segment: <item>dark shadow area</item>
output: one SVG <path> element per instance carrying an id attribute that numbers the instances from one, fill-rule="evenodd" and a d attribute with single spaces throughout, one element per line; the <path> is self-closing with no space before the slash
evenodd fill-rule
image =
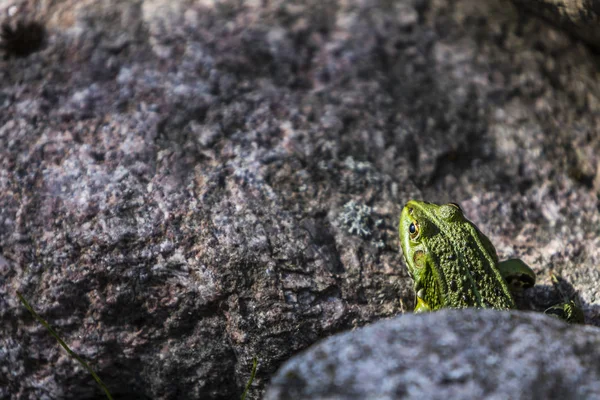
<path id="1" fill-rule="evenodd" d="M 33 21 L 24 21 L 20 20 L 14 25 L 7 23 L 2 24 L 0 31 L 0 48 L 5 54 L 5 58 L 16 57 L 18 58 L 25 57 L 40 50 L 44 45 L 46 38 L 46 29 L 41 23 Z"/>
<path id="2" fill-rule="evenodd" d="M 588 315 L 594 316 L 598 312 L 585 312 L 591 306 L 584 302 L 571 283 L 556 275 L 557 281 L 551 285 L 536 285 L 531 288 L 525 290 L 521 293 L 515 294 L 515 301 L 519 310 L 530 311 L 545 312 L 551 307 L 563 304 L 573 300 L 578 307 L 586 314 L 586 324 L 599 326 L 600 321 L 595 318 L 589 319 Z M 556 311 L 548 313 L 549 314 L 557 315 Z"/>

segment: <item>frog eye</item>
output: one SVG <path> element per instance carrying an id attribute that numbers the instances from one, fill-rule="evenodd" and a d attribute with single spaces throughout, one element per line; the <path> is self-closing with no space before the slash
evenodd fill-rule
<path id="1" fill-rule="evenodd" d="M 413 221 L 410 225 L 409 228 L 409 232 L 410 238 L 414 240 L 415 239 L 418 237 L 419 233 L 419 228 L 417 223 Z"/>

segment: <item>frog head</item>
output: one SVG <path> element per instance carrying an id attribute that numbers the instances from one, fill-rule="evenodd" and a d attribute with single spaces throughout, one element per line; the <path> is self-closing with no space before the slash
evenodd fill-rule
<path id="1" fill-rule="evenodd" d="M 422 281 L 428 257 L 427 242 L 440 231 L 440 227 L 437 221 L 442 220 L 449 223 L 465 220 L 462 211 L 458 205 L 454 203 L 439 205 L 427 202 L 412 200 L 406 204 L 401 213 L 399 227 L 399 233 L 401 245 L 405 258 L 409 273 L 417 285 Z"/>
<path id="2" fill-rule="evenodd" d="M 437 308 L 444 304 L 453 303 L 445 297 L 454 286 L 448 287 L 448 281 L 453 284 L 456 280 L 449 279 L 439 266 L 441 253 L 446 253 L 443 258 L 450 259 L 454 257 L 447 247 L 447 240 L 440 241 L 435 237 L 439 235 L 447 237 L 451 230 L 451 226 L 465 221 L 462 211 L 459 206 L 453 203 L 438 205 L 426 202 L 411 200 L 406 205 L 401 214 L 399 226 L 400 240 L 409 274 L 414 281 L 417 307 L 414 311 L 425 310 L 429 307 L 433 309 Z"/>

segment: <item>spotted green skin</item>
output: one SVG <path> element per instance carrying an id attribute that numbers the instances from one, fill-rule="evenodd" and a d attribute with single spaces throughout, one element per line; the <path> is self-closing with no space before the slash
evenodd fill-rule
<path id="1" fill-rule="evenodd" d="M 439 205 L 414 200 L 407 203 L 401 214 L 399 228 L 401 244 L 409 272 L 415 283 L 416 301 L 415 312 L 432 311 L 445 307 L 458 308 L 475 307 L 505 310 L 516 308 L 511 292 L 511 288 L 529 287 L 535 283 L 535 274 L 526 264 L 519 260 L 509 260 L 499 264 L 496 250 L 488 238 L 471 222 L 465 218 L 461 209 L 454 203 Z"/>

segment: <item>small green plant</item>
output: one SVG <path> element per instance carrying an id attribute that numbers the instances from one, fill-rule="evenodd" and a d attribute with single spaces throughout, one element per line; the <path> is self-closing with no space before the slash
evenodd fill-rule
<path id="1" fill-rule="evenodd" d="M 45 320 L 39 316 L 26 300 L 21 294 L 22 293 L 17 292 L 16 294 L 21 302 L 38 322 L 42 324 L 58 342 L 67 352 L 70 356 L 77 360 L 93 377 L 104 392 L 109 400 L 113 400 L 113 399 L 106 386 L 100 378 L 85 361 L 68 347 L 68 346 Z M 251 382 L 254 376 L 252 375 Z"/>
<path id="2" fill-rule="evenodd" d="M 251 371 L 251 375 L 248 382 L 247 383 L 244 391 L 241 397 L 241 400 L 245 400 L 251 385 L 255 377 L 257 369 L 258 363 L 258 358 L 255 356 L 253 359 L 253 366 Z"/>

